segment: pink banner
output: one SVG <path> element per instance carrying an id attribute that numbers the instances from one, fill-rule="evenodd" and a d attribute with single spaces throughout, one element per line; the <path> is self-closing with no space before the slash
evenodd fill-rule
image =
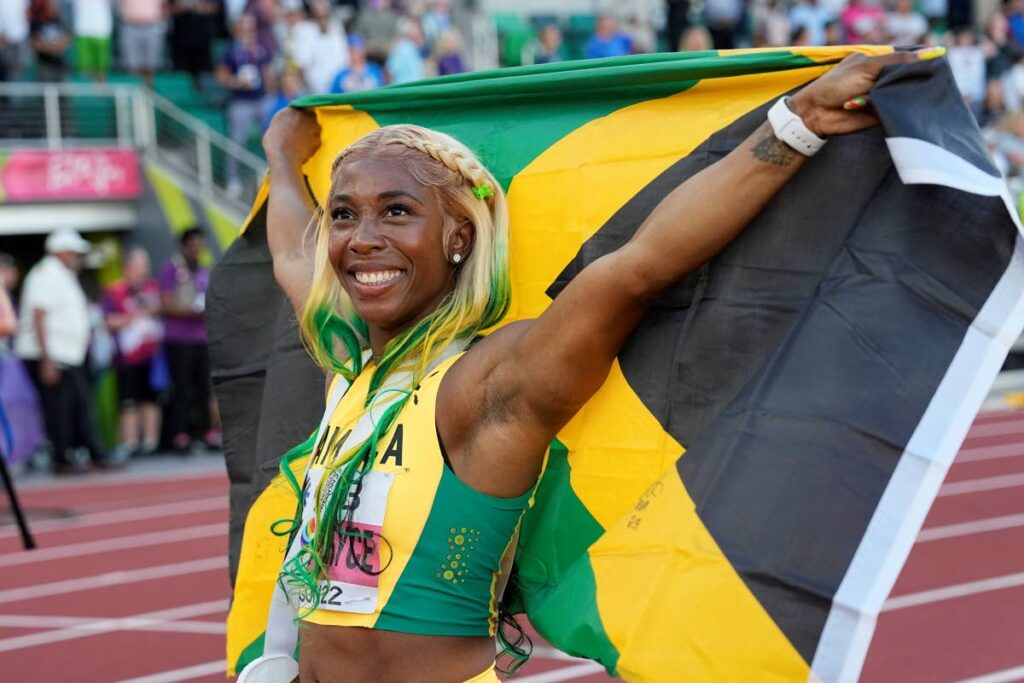
<path id="1" fill-rule="evenodd" d="M 58 151 L 36 150 L 17 150 L 8 156 L 0 171 L 0 180 L 5 202 L 124 199 L 135 199 L 141 194 L 140 170 L 136 153 L 132 150 L 110 149 L 75 149 Z"/>

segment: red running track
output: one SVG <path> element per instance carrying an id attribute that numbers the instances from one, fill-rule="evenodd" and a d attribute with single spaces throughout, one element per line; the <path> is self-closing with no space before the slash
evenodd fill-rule
<path id="1" fill-rule="evenodd" d="M 224 622 L 229 592 L 226 567 L 227 480 L 217 463 L 209 461 L 195 472 L 95 474 L 81 480 L 33 482 L 20 491 L 40 547 L 36 552 L 23 553 L 13 525 L 0 525 L 0 679 L 13 682 L 154 683 L 224 682 Z M 1006 683 L 1024 678 L 1024 411 L 984 414 L 976 421 L 934 505 L 878 625 L 861 679 L 872 683 L 958 681 Z M 516 680 L 522 683 L 586 682 L 610 680 L 595 663 L 572 660 L 540 644 Z"/>

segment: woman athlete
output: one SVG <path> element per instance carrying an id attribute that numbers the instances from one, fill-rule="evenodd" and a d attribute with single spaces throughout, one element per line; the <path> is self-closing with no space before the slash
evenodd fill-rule
<path id="1" fill-rule="evenodd" d="M 499 322 L 508 307 L 507 214 L 502 188 L 469 149 L 447 136 L 411 125 L 377 129 L 338 154 L 332 169 L 332 185 L 314 218 L 301 168 L 320 146 L 320 131 L 313 115 L 289 108 L 276 116 L 264 140 L 272 181 L 267 225 L 275 275 L 300 317 L 300 327 L 313 356 L 332 380 L 324 423 L 309 445 L 312 456 L 304 487 L 303 554 L 285 566 L 283 577 L 299 602 L 301 682 L 494 681 L 496 609 L 512 555 L 517 524 L 540 473 L 548 444 L 601 385 L 624 343 L 660 292 L 723 249 L 801 167 L 815 139 L 862 130 L 878 123 L 865 98 L 884 67 L 931 56 L 924 52 L 867 57 L 856 53 L 794 95 L 732 153 L 676 188 L 658 205 L 627 244 L 591 264 L 572 280 L 539 318 L 508 325 L 482 338 L 479 333 Z M 344 360 L 334 354 L 341 345 L 349 347 Z M 784 134 L 787 127 L 800 131 L 796 138 Z"/>

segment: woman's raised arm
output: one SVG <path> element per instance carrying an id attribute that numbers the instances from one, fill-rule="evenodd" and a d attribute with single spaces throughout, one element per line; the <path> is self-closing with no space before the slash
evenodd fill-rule
<path id="1" fill-rule="evenodd" d="M 483 364 L 470 363 L 459 385 L 476 382 L 482 387 L 473 399 L 485 422 L 492 421 L 510 442 L 523 445 L 526 453 L 542 447 L 579 409 L 602 384 L 623 344 L 643 317 L 652 301 L 666 288 L 710 259 L 736 237 L 803 164 L 805 157 L 777 138 L 767 121 L 736 150 L 676 188 L 653 211 L 628 244 L 594 262 L 576 276 L 537 320 L 517 334 L 495 335 L 493 353 L 481 354 Z M 874 125 L 878 120 L 863 101 L 843 107 L 850 99 L 867 95 L 884 66 L 918 60 L 914 53 L 896 53 L 878 57 L 852 56 L 789 99 L 788 106 L 819 137 L 852 132 Z"/>
<path id="2" fill-rule="evenodd" d="M 301 168 L 320 146 L 320 127 L 313 113 L 288 107 L 275 115 L 263 139 L 271 179 L 267 218 L 267 238 L 272 257 L 275 277 L 297 313 L 303 305 L 309 292 L 313 270 L 313 243 L 314 231 L 308 228 L 315 209 Z"/>

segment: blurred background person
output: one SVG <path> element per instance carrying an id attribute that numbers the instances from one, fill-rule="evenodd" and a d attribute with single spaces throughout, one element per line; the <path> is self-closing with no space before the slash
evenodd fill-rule
<path id="1" fill-rule="evenodd" d="M 43 82 L 60 82 L 66 77 L 66 54 L 71 44 L 71 35 L 61 18 L 56 0 L 32 0 L 29 11 L 30 43 L 36 59 L 39 80 Z"/>
<path id="2" fill-rule="evenodd" d="M 45 242 L 46 256 L 30 270 L 23 285 L 20 308 L 22 320 L 15 343 L 15 351 L 24 360 L 41 399 L 54 472 L 60 474 L 82 472 L 84 467 L 72 456 L 71 450 L 83 447 L 94 464 L 101 466 L 108 464 L 107 454 L 99 439 L 93 416 L 87 357 L 90 339 L 88 302 L 77 276 L 83 258 L 90 250 L 89 243 L 73 230 L 61 229 L 50 233 Z"/>
<path id="3" fill-rule="evenodd" d="M 386 69 L 390 83 L 406 83 L 423 79 L 425 75 L 423 53 L 425 41 L 419 22 L 414 19 L 406 17 L 401 20 L 400 27 L 400 35 L 391 48 L 386 64 Z"/>
<path id="4" fill-rule="evenodd" d="M 895 0 L 893 9 L 885 15 L 884 27 L 888 42 L 897 46 L 913 46 L 922 45 L 929 30 L 929 25 L 925 16 L 915 10 L 913 0 Z"/>
<path id="5" fill-rule="evenodd" d="M 168 0 L 167 9 L 170 20 L 169 27 L 169 40 L 174 70 L 187 72 L 191 75 L 196 89 L 200 88 L 202 75 L 210 73 L 213 67 L 210 47 L 217 33 L 222 11 L 222 5 L 214 0 Z"/>
<path id="6" fill-rule="evenodd" d="M 279 78 L 275 94 L 268 100 L 262 126 L 264 130 L 268 128 L 273 117 L 276 113 L 287 106 L 293 101 L 308 94 L 305 89 L 301 71 L 296 67 L 284 69 Z"/>
<path id="7" fill-rule="evenodd" d="M 791 26 L 790 30 L 800 27 L 806 27 L 810 35 L 810 44 L 815 45 L 823 45 L 827 44 L 826 27 L 830 22 L 835 24 L 835 28 L 839 30 L 838 18 L 832 10 L 822 5 L 819 0 L 797 0 L 788 13 Z"/>
<path id="8" fill-rule="evenodd" d="M 9 465 L 17 466 L 27 462 L 46 445 L 46 438 L 38 392 L 23 362 L 14 352 L 14 335 L 17 331 L 17 309 L 13 304 L 16 300 L 14 292 L 19 280 L 20 272 L 14 259 L 8 253 L 0 253 L 0 289 L 6 300 L 12 304 L 10 314 L 14 318 L 16 325 L 7 337 L 0 339 L 0 400 L 11 430 L 12 449 L 4 454 Z"/>
<path id="9" fill-rule="evenodd" d="M 439 38 L 435 46 L 435 59 L 439 76 L 462 73 L 468 70 L 462 51 L 462 44 L 460 35 L 454 30 L 449 30 Z"/>
<path id="10" fill-rule="evenodd" d="M 367 57 L 365 42 L 359 34 L 353 34 L 349 39 L 349 64 L 347 68 L 341 70 L 334 78 L 329 91 L 335 93 L 347 93 L 364 91 L 384 85 L 384 74 L 376 64 L 369 61 Z"/>
<path id="11" fill-rule="evenodd" d="M 29 57 L 28 39 L 29 35 L 28 9 L 29 5 L 28 0 L 0 0 L 0 80 L 17 80 Z"/>
<path id="12" fill-rule="evenodd" d="M 692 25 L 685 30 L 680 39 L 679 51 L 684 52 L 713 50 L 713 43 L 711 35 L 705 27 L 697 25 Z"/>
<path id="13" fill-rule="evenodd" d="M 234 38 L 217 69 L 217 81 L 230 92 L 227 107 L 229 133 L 232 140 L 244 148 L 253 132 L 261 131 L 264 113 L 264 99 L 267 93 L 266 85 L 270 72 L 271 55 L 257 40 L 255 18 L 246 12 L 240 16 L 234 27 Z M 238 197 L 242 191 L 236 156 L 230 154 L 227 165 L 228 193 Z"/>
<path id="14" fill-rule="evenodd" d="M 541 64 L 559 62 L 563 60 L 561 50 L 563 38 L 562 33 L 557 24 L 553 23 L 548 23 L 541 30 L 538 37 L 537 46 L 535 50 L 534 63 Z"/>
<path id="15" fill-rule="evenodd" d="M 393 11 L 391 0 L 369 0 L 364 3 L 357 17 L 353 30 L 364 38 L 366 58 L 379 66 L 383 66 L 386 61 L 390 47 L 398 36 L 399 28 L 399 18 L 397 12 Z"/>
<path id="16" fill-rule="evenodd" d="M 422 27 L 425 40 L 428 45 L 432 45 L 446 32 L 454 28 L 451 11 L 451 0 L 432 0 L 427 3 L 428 8 L 422 16 Z"/>
<path id="17" fill-rule="evenodd" d="M 157 402 L 157 392 L 153 384 L 154 363 L 162 342 L 162 326 L 158 317 L 160 309 L 160 291 L 156 280 L 152 278 L 148 253 L 141 246 L 128 249 L 123 262 L 123 278 L 111 285 L 104 294 L 102 305 L 106 325 L 114 337 L 116 346 L 115 366 L 117 378 L 119 408 L 118 435 L 119 442 L 115 450 L 115 458 L 125 460 L 136 454 L 147 455 L 155 453 L 159 445 L 160 429 L 160 411 Z"/>
<path id="18" fill-rule="evenodd" d="M 119 23 L 118 27 L 121 59 L 125 69 L 142 78 L 149 87 L 153 86 L 154 75 L 161 66 L 165 36 L 165 0 L 119 0 L 118 7 Z"/>
<path id="19" fill-rule="evenodd" d="M 104 82 L 110 69 L 112 59 L 111 38 L 113 31 L 113 11 L 112 0 L 73 0 L 73 16 L 75 60 L 78 71 L 98 82 Z"/>
<path id="20" fill-rule="evenodd" d="M 584 49 L 584 55 L 588 59 L 620 56 L 632 54 L 632 43 L 630 37 L 619 30 L 616 18 L 608 13 L 597 16 L 594 35 L 588 40 Z"/>
<path id="21" fill-rule="evenodd" d="M 209 270 L 199 261 L 206 243 L 201 229 L 194 227 L 183 231 L 180 240 L 180 250 L 163 265 L 158 275 L 164 330 L 164 345 L 171 376 L 171 390 L 165 418 L 173 449 L 180 454 L 190 452 L 193 438 L 201 439 L 209 449 L 220 448 L 220 435 L 217 427 L 216 410 L 212 402 L 210 366 L 204 317 L 205 309 L 205 296 L 209 280 Z"/>
<path id="22" fill-rule="evenodd" d="M 743 28 L 745 17 L 745 6 L 743 0 L 705 0 L 705 9 L 706 25 L 711 35 L 715 49 L 732 49 L 736 47 L 738 38 L 744 33 Z"/>
<path id="23" fill-rule="evenodd" d="M 310 4 L 311 20 L 302 23 L 295 31 L 295 47 L 294 54 L 296 63 L 302 70 L 306 85 L 311 93 L 320 94 L 330 92 L 336 75 L 350 65 L 350 48 L 349 41 L 342 23 L 332 17 L 330 3 L 325 0 L 315 0 Z"/>
<path id="24" fill-rule="evenodd" d="M 953 44 L 947 51 L 947 59 L 957 85 L 966 103 L 979 122 L 982 120 L 986 91 L 985 54 L 978 42 L 974 28 L 964 26 L 953 30 Z"/>
<path id="25" fill-rule="evenodd" d="M 846 42 L 850 44 L 863 44 L 869 42 L 871 36 L 880 34 L 883 30 L 885 19 L 885 10 L 874 0 L 849 0 L 847 8 L 841 13 L 840 18 L 843 28 Z"/>

